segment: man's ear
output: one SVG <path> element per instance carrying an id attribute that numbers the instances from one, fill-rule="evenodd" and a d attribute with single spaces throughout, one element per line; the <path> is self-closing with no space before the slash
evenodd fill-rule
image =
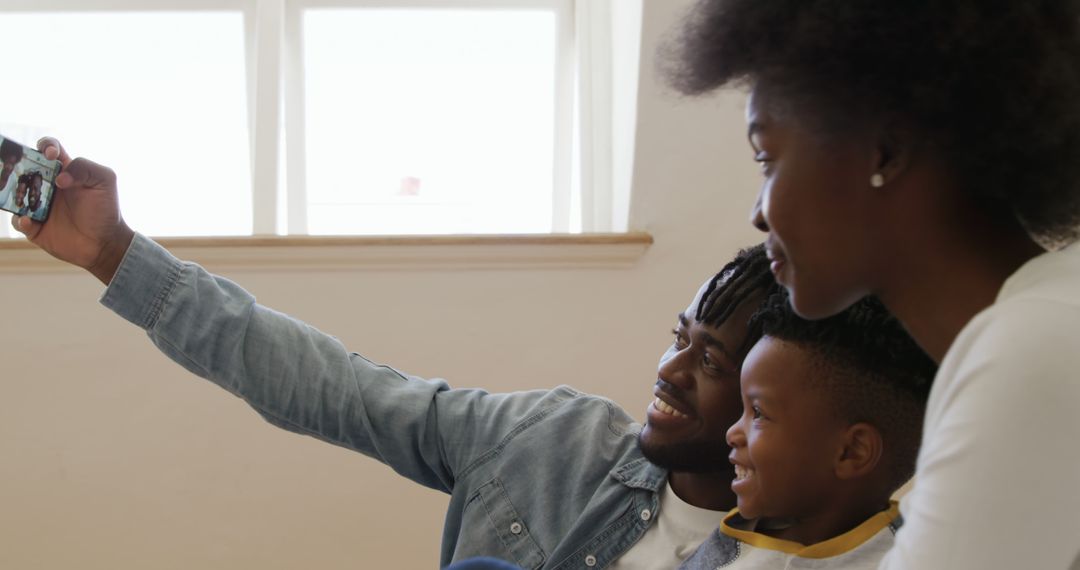
<path id="1" fill-rule="evenodd" d="M 883 441 L 880 431 L 875 427 L 867 423 L 861 422 L 849 426 L 843 436 L 843 449 L 835 465 L 836 476 L 841 479 L 853 479 L 865 476 L 874 471 L 882 459 L 883 451 Z"/>

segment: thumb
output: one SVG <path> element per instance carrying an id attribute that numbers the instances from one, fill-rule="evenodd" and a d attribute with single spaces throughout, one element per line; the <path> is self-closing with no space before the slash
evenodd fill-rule
<path id="1" fill-rule="evenodd" d="M 42 137 L 37 144 L 38 151 L 44 154 L 49 160 L 60 160 L 62 164 L 67 165 L 71 160 L 70 156 L 58 140 L 53 137 Z"/>
<path id="2" fill-rule="evenodd" d="M 26 236 L 29 241 L 34 242 L 34 241 L 41 229 L 41 223 L 33 220 L 27 216 L 21 216 L 13 215 L 11 219 L 12 226 L 18 231 Z"/>

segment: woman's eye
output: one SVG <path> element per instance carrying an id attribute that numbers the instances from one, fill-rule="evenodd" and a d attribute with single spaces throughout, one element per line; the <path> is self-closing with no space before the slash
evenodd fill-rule
<path id="1" fill-rule="evenodd" d="M 760 153 L 754 156 L 754 161 L 758 163 L 760 168 L 760 171 L 763 176 L 769 176 L 772 171 L 773 160 L 767 157 L 764 154 Z"/>

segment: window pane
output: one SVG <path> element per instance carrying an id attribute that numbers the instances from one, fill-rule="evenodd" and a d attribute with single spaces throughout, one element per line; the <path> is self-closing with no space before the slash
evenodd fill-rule
<path id="1" fill-rule="evenodd" d="M 307 183 L 309 230 L 312 234 L 474 233 L 550 232 L 552 220 L 556 23 L 554 12 L 534 10 L 332 9 L 307 11 L 304 18 L 307 134 Z"/>
<path id="2" fill-rule="evenodd" d="M 242 14 L 238 12 L 187 13 L 106 13 L 21 13 L 0 15 L 6 46 L 26 46 L 18 64 L 8 70 L 6 88 L 0 91 L 0 132 L 32 146 L 40 135 L 56 135 L 74 155 L 81 155 L 114 168 L 118 174 L 123 214 L 133 228 L 156 235 L 231 235 L 251 233 L 252 211 Z"/>

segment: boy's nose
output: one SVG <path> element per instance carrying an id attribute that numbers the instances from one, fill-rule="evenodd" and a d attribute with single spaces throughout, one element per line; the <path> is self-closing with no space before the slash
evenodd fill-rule
<path id="1" fill-rule="evenodd" d="M 730 426 L 726 433 L 726 441 L 730 447 L 735 448 L 745 446 L 745 434 L 741 426 L 741 419 Z"/>

